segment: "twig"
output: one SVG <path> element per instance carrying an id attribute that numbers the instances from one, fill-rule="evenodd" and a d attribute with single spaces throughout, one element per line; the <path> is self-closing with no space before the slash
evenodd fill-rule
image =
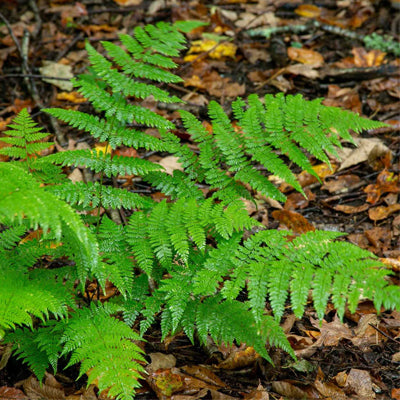
<path id="1" fill-rule="evenodd" d="M 5 24 L 10 34 L 10 35 L 16 46 L 22 61 L 22 70 L 24 77 L 25 82 L 30 93 L 35 102 L 40 109 L 45 108 L 38 94 L 37 90 L 36 85 L 32 77 L 30 77 L 31 73 L 28 62 L 29 48 L 29 32 L 26 30 L 24 30 L 24 36 L 22 42 L 22 46 L 14 34 L 11 26 L 8 21 L 0 11 L 0 18 Z M 57 138 L 57 139 L 61 146 L 66 146 L 67 144 L 64 134 L 63 134 L 57 121 L 54 117 L 50 116 L 50 122 Z"/>
<path id="2" fill-rule="evenodd" d="M 22 55 L 22 50 L 19 42 L 15 36 L 11 27 L 11 26 L 8 21 L 0 11 L 0 18 L 5 24 L 8 30 L 11 37 L 17 48 L 20 55 Z"/>
<path id="3" fill-rule="evenodd" d="M 39 32 L 41 31 L 42 27 L 42 21 L 38 7 L 35 0 L 29 0 L 29 4 L 34 14 L 36 22 L 36 25 L 34 30 L 31 34 L 33 38 L 36 38 Z"/>
<path id="4" fill-rule="evenodd" d="M 0 75 L 0 79 L 4 79 L 12 77 L 34 78 L 39 79 L 48 79 L 64 81 L 68 81 L 72 80 L 68 78 L 64 78 L 58 77 L 48 76 L 37 74 L 18 74 L 14 73 L 16 74 L 8 74 Z"/>
<path id="5" fill-rule="evenodd" d="M 391 337 L 376 326 L 370 323 L 369 324 L 370 326 L 376 330 L 381 334 L 390 340 L 398 344 L 400 344 L 400 342 L 395 339 Z"/>

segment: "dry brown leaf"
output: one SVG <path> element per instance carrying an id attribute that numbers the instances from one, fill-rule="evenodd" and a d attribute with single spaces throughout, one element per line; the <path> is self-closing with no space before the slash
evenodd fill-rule
<path id="1" fill-rule="evenodd" d="M 0 387 L 0 400 L 28 400 L 28 399 L 22 391 L 18 389 L 11 387 L 4 386 Z"/>
<path id="2" fill-rule="evenodd" d="M 393 388 L 391 392 L 391 396 L 392 400 L 400 400 L 400 388 Z"/>
<path id="3" fill-rule="evenodd" d="M 327 106 L 340 107 L 350 110 L 357 113 L 361 114 L 362 110 L 362 106 L 358 92 L 358 90 L 354 88 L 342 88 L 337 85 L 328 85 L 328 93 L 326 97 L 322 103 Z"/>
<path id="4" fill-rule="evenodd" d="M 183 168 L 177 157 L 173 156 L 168 156 L 163 158 L 157 163 L 160 165 L 164 168 L 166 173 L 173 175 L 173 171 L 175 170 L 179 170 L 183 171 Z"/>
<path id="5" fill-rule="evenodd" d="M 23 387 L 24 391 L 30 400 L 65 400 L 65 396 L 64 391 L 60 388 L 59 384 L 56 380 L 56 385 L 54 381 L 55 379 L 53 376 L 53 380 L 48 379 L 50 374 L 46 374 L 46 378 L 44 383 L 40 383 L 33 375 L 23 381 Z"/>
<path id="6" fill-rule="evenodd" d="M 346 395 L 343 391 L 342 389 L 331 383 L 327 382 L 322 382 L 322 381 L 318 379 L 314 382 L 314 386 L 323 397 L 321 398 L 329 398 L 337 400 L 347 400 L 347 396 Z"/>
<path id="7" fill-rule="evenodd" d="M 291 60 L 295 61 L 317 68 L 321 67 L 324 63 L 323 56 L 319 53 L 313 50 L 309 49 L 293 47 L 289 47 L 287 50 L 287 54 Z"/>
<path id="8" fill-rule="evenodd" d="M 281 395 L 291 399 L 297 399 L 301 400 L 308 399 L 315 399 L 319 398 L 318 392 L 310 386 L 303 387 L 301 388 L 297 386 L 295 382 L 292 383 L 288 381 L 276 381 L 272 383 L 272 389 Z"/>
<path id="9" fill-rule="evenodd" d="M 322 185 L 321 190 L 327 190 L 331 193 L 346 193 L 350 191 L 355 187 L 359 185 L 361 180 L 358 175 L 351 174 L 347 175 L 341 175 L 331 180 L 327 181 Z"/>
<path id="10" fill-rule="evenodd" d="M 254 364 L 256 360 L 260 358 L 259 354 L 255 351 L 253 347 L 245 347 L 245 345 L 241 345 L 240 347 L 230 346 L 230 351 L 227 358 L 217 365 L 216 364 L 216 368 L 232 370 L 241 368 L 249 366 Z"/>
<path id="11" fill-rule="evenodd" d="M 356 67 L 368 67 L 379 66 L 383 63 L 386 53 L 376 49 L 372 50 L 368 52 L 363 48 L 353 48 L 352 52 L 354 56 L 354 63 Z"/>
<path id="12" fill-rule="evenodd" d="M 351 330 L 348 326 L 340 321 L 336 314 L 333 321 L 329 323 L 322 321 L 322 326 L 319 325 L 319 321 L 315 320 L 311 317 L 311 322 L 313 326 L 321 331 L 321 335 L 317 341 L 319 346 L 323 345 L 328 346 L 337 346 L 341 339 L 346 339 L 350 340 L 354 336 Z"/>
<path id="13" fill-rule="evenodd" d="M 249 393 L 245 394 L 243 399 L 246 400 L 269 400 L 269 395 L 266 389 L 265 390 L 261 384 L 256 388 Z"/>
<path id="14" fill-rule="evenodd" d="M 381 220 L 386 218 L 395 212 L 400 210 L 400 204 L 398 203 L 399 204 L 394 204 L 387 207 L 383 206 L 380 206 L 369 209 L 368 214 L 370 219 L 374 221 L 376 221 Z"/>
<path id="15" fill-rule="evenodd" d="M 342 205 L 337 205 L 333 207 L 336 211 L 339 211 L 348 214 L 353 214 L 363 212 L 367 210 L 370 206 L 368 204 L 364 204 L 360 206 Z"/>
<path id="16" fill-rule="evenodd" d="M 176 363 L 176 358 L 171 354 L 166 354 L 157 352 L 155 353 L 149 353 L 150 359 L 151 357 L 151 363 L 145 368 L 149 372 L 154 372 L 158 370 L 159 369 L 166 369 L 170 368 L 175 367 Z"/>
<path id="17" fill-rule="evenodd" d="M 290 65 L 290 66 L 284 68 L 283 73 L 287 73 L 291 74 L 304 76 L 311 79 L 318 79 L 320 75 L 318 71 L 314 69 L 313 65 L 299 63 L 299 64 Z"/>
<path id="18" fill-rule="evenodd" d="M 214 386 L 218 386 L 226 388 L 228 387 L 219 377 L 208 368 L 205 367 L 200 365 L 196 365 L 194 366 L 187 366 L 181 367 L 181 370 L 187 374 L 190 375 L 207 383 Z"/>
<path id="19" fill-rule="evenodd" d="M 347 377 L 345 389 L 350 392 L 356 393 L 358 400 L 371 400 L 376 398 L 375 393 L 372 388 L 372 382 L 370 374 L 368 371 L 356 369 L 351 369 Z"/>
<path id="20" fill-rule="evenodd" d="M 371 184 L 367 186 L 364 190 L 365 193 L 367 193 L 367 202 L 374 204 L 378 202 L 382 194 L 387 193 L 400 193 L 399 176 L 385 169 L 380 172 L 377 178 L 376 184 Z"/>
<path id="21" fill-rule="evenodd" d="M 277 220 L 281 223 L 285 225 L 287 228 L 295 233 L 300 233 L 298 234 L 305 233 L 311 231 L 315 231 L 315 227 L 304 217 L 300 214 L 296 212 L 288 210 L 274 210 L 271 215 Z"/>
<path id="22" fill-rule="evenodd" d="M 66 79 L 72 79 L 74 76 L 72 72 L 72 69 L 70 65 L 66 65 L 52 61 L 44 60 L 42 64 L 43 66 L 39 68 L 40 73 L 44 76 L 48 76 Z M 73 87 L 72 82 L 63 80 L 51 79 L 44 79 L 42 80 L 60 88 L 65 91 L 71 91 Z"/>
<path id="23" fill-rule="evenodd" d="M 338 149 L 338 154 L 342 162 L 338 170 L 340 171 L 354 165 L 367 161 L 372 151 L 376 152 L 382 155 L 386 154 L 390 149 L 382 143 L 381 139 L 373 138 L 369 139 L 361 138 L 353 138 L 358 147 L 355 149 L 349 149 L 345 147 L 342 149 Z M 378 147 L 375 149 L 373 148 Z"/>

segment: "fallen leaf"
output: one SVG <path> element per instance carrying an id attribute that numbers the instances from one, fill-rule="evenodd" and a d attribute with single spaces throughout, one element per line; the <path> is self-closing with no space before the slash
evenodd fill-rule
<path id="1" fill-rule="evenodd" d="M 65 396 L 64 391 L 60 388 L 59 384 L 55 386 L 53 381 L 50 381 L 50 384 L 47 383 L 48 379 L 46 373 L 46 378 L 45 382 L 40 383 L 33 375 L 23 381 L 23 387 L 26 394 L 30 400 L 44 400 L 48 399 L 55 400 L 64 400 Z"/>
<path id="2" fill-rule="evenodd" d="M 158 398 L 164 398 L 164 396 L 170 396 L 174 393 L 178 392 L 182 390 L 184 386 L 184 378 L 179 372 L 178 368 L 172 368 L 170 369 L 160 369 L 156 371 L 151 372 L 147 375 L 146 380 L 154 391 L 157 393 Z"/>
<path id="3" fill-rule="evenodd" d="M 306 77 L 310 79 L 318 79 L 320 75 L 318 71 L 314 69 L 313 65 L 298 63 L 300 64 L 296 64 L 285 67 L 283 71 L 284 73 L 288 73 L 296 75 L 301 75 Z"/>
<path id="4" fill-rule="evenodd" d="M 175 367 L 176 363 L 176 358 L 171 354 L 165 354 L 163 353 L 157 352 L 155 353 L 149 353 L 150 359 L 151 357 L 151 363 L 145 368 L 149 372 L 154 372 L 160 369 L 166 369 L 170 368 Z"/>
<path id="5" fill-rule="evenodd" d="M 377 49 L 371 50 L 368 52 L 363 48 L 353 48 L 352 52 L 354 56 L 354 65 L 357 67 L 368 67 L 379 66 L 383 63 L 386 53 L 383 52 Z"/>
<path id="6" fill-rule="evenodd" d="M 311 231 L 315 231 L 315 227 L 304 217 L 300 214 L 296 212 L 288 210 L 276 210 L 272 212 L 272 216 L 281 223 L 285 225 L 287 228 L 295 233 L 302 234 Z"/>
<path id="7" fill-rule="evenodd" d="M 359 95 L 358 90 L 354 88 L 342 88 L 337 85 L 328 85 L 328 93 L 322 103 L 327 106 L 340 107 L 344 108 L 357 113 L 361 114 L 362 110 L 362 106 Z"/>
<path id="8" fill-rule="evenodd" d="M 63 92 L 57 93 L 56 99 L 59 100 L 64 100 L 77 104 L 79 104 L 87 101 L 87 99 L 82 96 L 79 92 L 73 91 L 71 92 Z"/>
<path id="9" fill-rule="evenodd" d="M 329 398 L 337 400 L 347 400 L 348 398 L 342 389 L 333 384 L 329 382 L 324 382 L 318 379 L 316 379 L 314 383 L 314 386 L 323 397 L 321 398 L 325 398 L 327 399 Z"/>
<path id="10" fill-rule="evenodd" d="M 361 348 L 366 348 L 372 345 L 377 345 L 381 341 L 386 341 L 386 337 L 381 334 L 375 329 L 370 325 L 379 326 L 379 321 L 376 313 L 372 313 L 363 315 L 360 319 L 357 327 L 354 331 L 355 335 L 351 340 L 354 345 Z"/>
<path id="11" fill-rule="evenodd" d="M 72 72 L 72 69 L 70 65 L 66 65 L 52 61 L 44 60 L 42 64 L 43 66 L 38 69 L 43 76 L 58 77 L 56 78 L 72 79 L 74 76 Z M 65 91 L 71 91 L 73 88 L 72 82 L 70 81 L 51 79 L 43 78 L 43 82 L 44 81 L 60 88 Z"/>
<path id="12" fill-rule="evenodd" d="M 374 208 L 369 209 L 368 213 L 369 217 L 371 220 L 376 221 L 381 220 L 386 218 L 396 211 L 400 210 L 400 204 L 394 204 L 387 207 L 383 206 L 379 206 Z"/>
<path id="13" fill-rule="evenodd" d="M 164 168 L 166 173 L 173 175 L 173 171 L 175 170 L 179 170 L 183 171 L 183 168 L 180 162 L 179 163 L 179 158 L 174 156 L 168 156 L 163 158 L 157 163 L 160 165 Z"/>
<path id="14" fill-rule="evenodd" d="M 246 400 L 269 400 L 269 395 L 266 389 L 265 390 L 261 384 L 256 388 L 249 393 L 247 393 L 245 394 L 243 399 Z"/>
<path id="15" fill-rule="evenodd" d="M 339 211 L 348 214 L 353 214 L 363 212 L 367 210 L 370 206 L 368 204 L 364 204 L 360 206 L 342 205 L 337 205 L 333 207 L 336 211 Z"/>
<path id="16" fill-rule="evenodd" d="M 350 149 L 345 147 L 337 150 L 339 156 L 342 161 L 338 171 L 340 171 L 354 165 L 367 161 L 369 156 L 372 151 L 378 152 L 380 154 L 384 154 L 388 151 L 390 151 L 388 147 L 384 145 L 380 139 L 374 138 L 370 139 L 360 138 L 354 138 L 355 143 L 358 147 L 355 149 Z M 373 149 L 376 147 L 377 145 L 377 149 Z"/>
<path id="17" fill-rule="evenodd" d="M 217 365 L 216 364 L 216 368 L 232 370 L 241 368 L 246 367 L 250 365 L 254 365 L 255 361 L 260 358 L 259 354 L 255 351 L 253 347 L 245 347 L 243 345 L 239 347 L 233 346 L 229 347 L 231 349 L 227 358 Z"/>
<path id="18" fill-rule="evenodd" d="M 105 153 L 110 154 L 112 153 L 112 149 L 111 146 L 108 145 L 108 143 L 96 143 L 95 147 L 94 148 L 96 151 L 98 155 L 103 154 Z"/>
<path id="19" fill-rule="evenodd" d="M 295 9 L 295 13 L 301 16 L 308 18 L 318 18 L 321 14 L 321 8 L 311 4 L 301 4 Z"/>
<path id="20" fill-rule="evenodd" d="M 189 62 L 194 60 L 190 56 L 190 55 L 202 53 L 207 52 L 209 57 L 215 59 L 220 59 L 226 57 L 235 58 L 237 49 L 237 46 L 233 43 L 225 41 L 219 44 L 216 40 L 204 39 L 203 40 L 193 41 L 189 50 L 187 54 L 189 55 L 184 58 L 184 61 Z"/>
<path id="21" fill-rule="evenodd" d="M 322 185 L 321 190 L 327 190 L 331 193 L 346 193 L 350 191 L 355 187 L 359 185 L 361 180 L 358 175 L 351 174 L 347 175 L 341 175 L 331 180 L 327 181 Z"/>
<path id="22" fill-rule="evenodd" d="M 375 399 L 375 393 L 372 388 L 372 382 L 371 377 L 369 372 L 365 370 L 356 369 L 352 368 L 349 373 L 347 377 L 345 388 L 348 392 L 353 392 L 357 395 L 359 400 L 368 400 Z"/>
<path id="23" fill-rule="evenodd" d="M 344 323 L 340 321 L 336 314 L 332 322 L 328 323 L 326 321 L 322 321 L 322 326 L 320 326 L 319 322 L 311 317 L 311 322 L 314 327 L 320 330 L 321 334 L 314 346 L 337 346 L 341 339 L 345 339 L 349 340 L 353 338 L 353 334 L 350 328 Z"/>
<path id="24" fill-rule="evenodd" d="M 281 395 L 286 397 L 286 398 L 303 400 L 306 399 L 317 399 L 320 397 L 317 391 L 309 385 L 302 385 L 302 388 L 296 386 L 295 382 L 291 383 L 290 381 L 275 381 L 271 384 L 273 390 Z"/>
<path id="25" fill-rule="evenodd" d="M 123 7 L 133 6 L 140 5 L 142 2 L 142 0 L 113 0 L 114 2 Z"/>
<path id="26" fill-rule="evenodd" d="M 391 392 L 391 396 L 392 400 L 400 400 L 400 388 L 393 388 Z"/>
<path id="27" fill-rule="evenodd" d="M 22 391 L 18 389 L 11 387 L 4 386 L 0 387 L 0 400 L 28 400 L 28 399 Z"/>
<path id="28" fill-rule="evenodd" d="M 192 376 L 205 382 L 209 384 L 217 387 L 217 386 L 225 388 L 227 388 L 227 385 L 215 374 L 208 368 L 204 367 L 200 365 L 196 365 L 194 366 L 185 366 L 181 367 L 181 370 L 187 374 Z"/>
<path id="29" fill-rule="evenodd" d="M 375 184 L 371 184 L 364 188 L 364 192 L 367 193 L 367 202 L 371 204 L 376 204 L 384 193 L 400 193 L 399 176 L 391 172 L 386 169 L 383 169 L 378 176 Z"/>
<path id="30" fill-rule="evenodd" d="M 319 68 L 324 64 L 324 60 L 322 55 L 314 50 L 302 48 L 290 47 L 287 50 L 288 55 L 291 60 L 299 62 L 303 64 L 309 65 L 315 68 Z"/>

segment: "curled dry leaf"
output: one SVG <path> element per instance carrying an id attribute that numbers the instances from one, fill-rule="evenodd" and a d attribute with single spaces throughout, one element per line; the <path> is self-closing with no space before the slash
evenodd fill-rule
<path id="1" fill-rule="evenodd" d="M 321 189 L 323 190 L 327 190 L 331 193 L 346 193 L 350 191 L 359 185 L 361 180 L 358 175 L 350 174 L 348 175 L 342 175 L 337 177 L 337 179 L 330 180 L 325 182 Z"/>
<path id="2" fill-rule="evenodd" d="M 292 47 L 287 48 L 287 53 L 290 59 L 297 62 L 308 65 L 315 67 L 313 68 L 318 68 L 322 66 L 324 62 L 323 56 L 319 53 L 313 50 L 309 49 Z"/>
<path id="3" fill-rule="evenodd" d="M 60 385 L 53 376 L 50 380 L 50 374 L 46 374 L 45 382 L 40 383 L 33 375 L 23 381 L 23 388 L 25 392 L 30 400 L 65 400 L 65 394 Z"/>
<path id="4" fill-rule="evenodd" d="M 366 211 L 369 207 L 369 205 L 368 204 L 364 204 L 360 206 L 343 205 L 339 205 L 332 207 L 337 211 L 339 211 L 348 214 L 353 214 L 362 212 Z"/>
<path id="5" fill-rule="evenodd" d="M 251 391 L 251 392 L 244 395 L 244 400 L 269 400 L 269 395 L 266 389 L 265 390 L 261 384 L 257 387 L 257 388 Z"/>
<path id="6" fill-rule="evenodd" d="M 4 386 L 0 387 L 0 400 L 28 400 L 28 399 L 22 391 L 18 389 L 11 387 Z"/>
<path id="7" fill-rule="evenodd" d="M 171 354 L 166 354 L 157 352 L 155 353 L 150 353 L 149 355 L 151 359 L 151 363 L 145 368 L 149 372 L 153 372 L 158 370 L 159 369 L 165 369 L 175 367 L 176 363 L 176 358 Z"/>
<path id="8" fill-rule="evenodd" d="M 318 392 L 314 388 L 309 385 L 303 385 L 299 382 L 285 381 L 276 381 L 272 383 L 272 389 L 279 394 L 287 398 L 294 399 L 317 399 L 320 397 Z"/>
<path id="9" fill-rule="evenodd" d="M 200 365 L 195 365 L 197 366 L 185 366 L 181 368 L 182 371 L 189 375 L 190 375 L 207 383 L 214 386 L 224 387 L 227 388 L 227 386 L 217 375 L 213 373 L 210 369 Z"/>
<path id="10" fill-rule="evenodd" d="M 323 398 L 329 398 L 337 400 L 347 400 L 348 398 L 341 388 L 329 382 L 324 382 L 318 379 L 316 379 L 315 383 L 314 381 L 314 386 Z"/>
<path id="11" fill-rule="evenodd" d="M 383 206 L 380 206 L 369 209 L 368 214 L 370 219 L 374 221 L 376 221 L 381 220 L 386 218 L 395 212 L 400 210 L 400 204 L 398 203 L 399 204 L 394 204 L 387 207 Z"/>
<path id="12" fill-rule="evenodd" d="M 234 347 L 230 348 L 232 349 L 227 358 L 216 366 L 216 368 L 232 370 L 241 368 L 249 366 L 254 364 L 256 360 L 260 358 L 259 354 L 255 351 L 253 347 L 246 347 L 242 346 L 238 348 Z"/>
<path id="13" fill-rule="evenodd" d="M 356 393 L 358 400 L 370 400 L 375 399 L 376 395 L 372 388 L 372 382 L 370 374 L 368 371 L 356 369 L 351 369 L 347 377 L 345 389 L 350 392 Z"/>
<path id="14" fill-rule="evenodd" d="M 355 149 L 350 149 L 345 147 L 342 149 L 338 149 L 339 157 L 343 160 L 338 170 L 340 171 L 349 167 L 355 165 L 359 164 L 368 160 L 372 151 L 373 151 L 375 156 L 382 156 L 386 154 L 390 149 L 382 143 L 381 139 L 374 138 L 370 139 L 358 138 L 354 138 L 355 143 L 358 147 Z"/>
<path id="15" fill-rule="evenodd" d="M 304 233 L 311 231 L 315 231 L 315 227 L 302 215 L 296 212 L 288 210 L 276 210 L 272 212 L 272 216 L 281 223 L 285 225 L 288 229 L 294 232 L 299 234 Z"/>

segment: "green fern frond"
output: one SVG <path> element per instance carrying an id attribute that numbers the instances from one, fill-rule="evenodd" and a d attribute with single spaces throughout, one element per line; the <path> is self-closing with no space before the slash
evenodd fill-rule
<path id="1" fill-rule="evenodd" d="M 52 281 L 45 279 L 32 279 L 26 274 L 19 272 L 15 272 L 8 270 L 6 275 L 1 267 L 0 282 L 2 289 L 0 293 L 0 331 L 13 329 L 18 325 L 26 325 L 32 328 L 32 316 L 45 320 L 51 314 L 57 317 L 65 317 L 67 313 L 67 305 L 72 305 L 72 298 L 66 289 Z"/>
<path id="2" fill-rule="evenodd" d="M 35 229 L 42 226 L 45 236 L 50 228 L 53 236 L 59 241 L 62 235 L 72 246 L 76 259 L 77 265 L 80 271 L 80 278 L 84 279 L 84 273 L 91 266 L 96 267 L 98 259 L 98 247 L 95 239 L 81 221 L 78 215 L 65 203 L 52 194 L 45 191 L 45 188 L 39 187 L 39 183 L 35 181 L 33 177 L 23 169 L 8 163 L 0 163 L 0 179 L 2 183 L 0 190 L 0 214 L 21 223 L 24 217 L 29 221 L 31 227 Z"/>
<path id="3" fill-rule="evenodd" d="M 117 69 L 112 69 L 113 64 L 99 53 L 90 44 L 86 44 L 86 49 L 88 53 L 90 62 L 93 66 L 93 69 L 102 80 L 109 85 L 114 93 L 120 92 L 125 97 L 133 96 L 139 99 L 144 99 L 150 96 L 153 96 L 155 100 L 167 103 L 178 103 L 182 101 L 175 96 L 171 96 L 166 91 L 145 83 L 134 81 L 128 76 L 121 73 Z"/>
<path id="4" fill-rule="evenodd" d="M 66 325 L 61 341 L 63 345 L 62 356 L 71 353 L 69 366 L 81 361 L 80 376 L 87 373 L 89 377 L 88 384 L 97 379 L 99 390 L 109 389 L 108 396 L 115 396 L 119 400 L 131 400 L 134 396 L 133 389 L 140 386 L 138 381 L 144 372 L 144 368 L 138 361 L 144 362 L 143 352 L 133 341 L 141 340 L 140 336 L 125 324 L 112 316 L 119 309 L 108 304 L 98 305 L 92 303 L 91 307 L 76 311 Z"/>
<path id="5" fill-rule="evenodd" d="M 144 181 L 148 182 L 155 188 L 167 196 L 170 196 L 172 200 L 183 198 L 194 198 L 198 200 L 202 199 L 204 195 L 193 180 L 188 175 L 183 172 L 175 169 L 172 176 L 163 172 L 152 172 L 143 177 Z"/>
<path id="6" fill-rule="evenodd" d="M 109 141 L 111 148 L 114 149 L 122 144 L 136 148 L 144 148 L 148 150 L 165 151 L 167 150 L 167 146 L 158 138 L 148 135 L 140 131 L 117 125 L 106 120 L 102 119 L 97 116 L 84 113 L 79 111 L 55 108 L 53 109 L 44 109 L 47 113 L 58 118 L 74 127 L 88 132 L 94 137 L 98 139 L 102 142 Z"/>
<path id="7" fill-rule="evenodd" d="M 129 244 L 137 262 L 139 267 L 150 276 L 153 268 L 154 259 L 154 255 L 152 247 L 149 241 L 149 237 L 146 229 L 147 223 L 146 225 L 147 220 L 146 215 L 142 212 L 135 212 L 130 219 L 129 224 L 127 227 L 127 232 L 126 239 Z"/>
<path id="8" fill-rule="evenodd" d="M 149 161 L 144 159 L 119 156 L 112 157 L 110 154 L 99 153 L 95 150 L 77 150 L 73 151 L 66 151 L 46 156 L 47 162 L 52 162 L 58 164 L 70 166 L 83 166 L 91 169 L 95 172 L 104 172 L 105 175 L 109 177 L 120 175 L 146 175 L 147 173 L 160 170 L 162 167 Z"/>
<path id="9" fill-rule="evenodd" d="M 43 139 L 49 136 L 49 134 L 41 132 L 42 129 L 37 126 L 30 116 L 26 108 L 24 107 L 14 119 L 12 124 L 8 125 L 8 128 L 12 128 L 6 131 L 6 137 L 2 137 L 0 140 L 13 146 L 11 147 L 4 147 L 0 149 L 0 154 L 9 156 L 15 158 L 19 158 L 28 161 L 29 157 L 31 157 L 45 149 L 50 147 L 54 144 L 50 142 L 42 142 Z"/>
<path id="10" fill-rule="evenodd" d="M 51 366 L 55 375 L 57 373 L 58 359 L 62 349 L 60 342 L 61 337 L 63 333 L 64 323 L 57 321 L 47 321 L 44 326 L 38 328 L 33 330 L 26 328 L 19 328 L 14 331 L 7 334 L 5 342 L 13 344 L 14 353 L 18 359 L 23 359 L 24 363 L 27 363 L 30 368 L 39 380 L 42 381 L 45 375 L 47 368 Z"/>
<path id="11" fill-rule="evenodd" d="M 140 208 L 138 209 L 148 208 L 154 205 L 154 202 L 150 198 L 141 196 L 123 189 L 106 186 L 102 186 L 99 182 L 87 182 L 89 183 L 80 182 L 74 183 L 70 182 L 64 185 L 52 186 L 46 189 L 65 201 L 72 205 L 79 205 L 83 207 L 96 207 L 101 204 L 104 207 L 116 209 L 123 208 L 131 209 Z"/>
<path id="12" fill-rule="evenodd" d="M 204 179 L 212 188 L 217 187 L 222 190 L 231 185 L 230 179 L 221 168 L 224 163 L 228 164 L 235 180 L 246 183 L 266 196 L 284 201 L 285 197 L 250 163 L 255 161 L 261 164 L 271 173 L 278 176 L 303 194 L 303 190 L 292 172 L 275 152 L 277 150 L 303 169 L 316 176 L 305 150 L 324 162 L 330 163 L 328 154 L 338 155 L 334 146 L 340 146 L 340 138 L 352 140 L 348 129 L 357 131 L 385 126 L 379 122 L 366 120 L 355 114 L 336 108 L 323 106 L 320 99 L 306 101 L 300 95 L 292 96 L 278 95 L 265 95 L 264 104 L 254 95 L 249 96 L 247 103 L 241 99 L 234 102 L 232 107 L 239 128 L 235 129 L 223 110 L 216 102 L 210 102 L 209 113 L 212 123 L 212 133 L 208 132 L 198 120 L 186 111 L 181 112 L 183 123 L 194 141 L 198 143 L 200 154 L 198 158 L 201 167 L 204 171 Z"/>

